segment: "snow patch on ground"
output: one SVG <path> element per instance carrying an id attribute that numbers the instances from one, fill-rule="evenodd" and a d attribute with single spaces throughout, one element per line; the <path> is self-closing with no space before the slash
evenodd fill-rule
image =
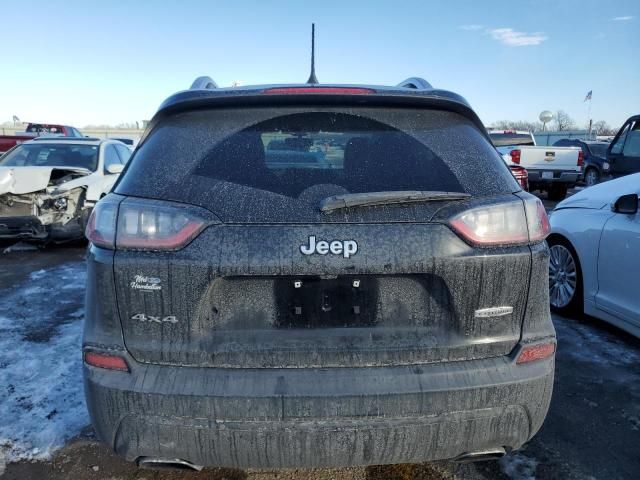
<path id="1" fill-rule="evenodd" d="M 507 455 L 506 455 L 500 459 L 500 465 L 502 472 L 512 480 L 535 480 L 535 473 L 538 462 L 532 458 L 519 453 L 512 453 Z"/>
<path id="2" fill-rule="evenodd" d="M 86 280 L 85 263 L 75 262 L 59 267 L 33 272 L 27 281 L 12 288 L 0 291 L 0 420 L 0 475 L 5 462 L 13 462 L 24 459 L 46 459 L 68 439 L 78 434 L 89 422 L 83 392 L 81 350 L 83 303 Z"/>
<path id="3" fill-rule="evenodd" d="M 3 251 L 4 254 L 18 252 L 35 251 L 39 249 L 35 245 L 24 242 L 18 242 L 5 248 Z"/>

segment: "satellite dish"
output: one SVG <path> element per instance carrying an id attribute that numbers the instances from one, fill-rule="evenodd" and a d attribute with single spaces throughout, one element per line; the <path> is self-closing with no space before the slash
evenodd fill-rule
<path id="1" fill-rule="evenodd" d="M 552 120 L 554 116 L 552 112 L 547 110 L 541 112 L 539 116 L 539 120 L 543 123 L 547 123 Z"/>

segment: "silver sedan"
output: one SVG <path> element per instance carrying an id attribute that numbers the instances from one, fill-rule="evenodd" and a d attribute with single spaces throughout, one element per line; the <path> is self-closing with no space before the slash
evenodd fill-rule
<path id="1" fill-rule="evenodd" d="M 611 323 L 640 338 L 640 241 L 640 215 L 638 211 L 640 190 L 640 174 L 634 174 L 588 188 L 560 202 L 550 216 L 551 234 L 547 240 L 550 248 L 549 289 L 551 308 L 563 314 L 585 313 Z"/>

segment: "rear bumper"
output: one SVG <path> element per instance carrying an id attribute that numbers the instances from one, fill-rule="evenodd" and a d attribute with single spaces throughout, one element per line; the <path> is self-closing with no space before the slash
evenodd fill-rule
<path id="1" fill-rule="evenodd" d="M 9 239 L 46 239 L 48 235 L 47 229 L 36 216 L 11 216 L 7 217 L 0 217 L 0 238 Z"/>
<path id="2" fill-rule="evenodd" d="M 495 447 L 518 448 L 536 433 L 546 416 L 552 392 L 554 369 L 554 358 L 517 366 L 513 356 L 482 360 L 400 367 L 301 369 L 232 369 L 177 367 L 139 364 L 127 356 L 132 373 L 107 371 L 84 365 L 87 402 L 93 424 L 100 438 L 129 461 L 143 456 L 184 459 L 199 465 L 248 468 L 325 467 L 416 462 L 452 458 L 464 453 Z"/>
<path id="3" fill-rule="evenodd" d="M 567 172 L 552 170 L 527 170 L 529 174 L 529 183 L 545 184 L 560 183 L 564 183 L 575 184 L 582 176 L 582 172 Z M 550 171 L 553 175 L 553 178 L 542 178 L 542 174 Z"/>
<path id="4" fill-rule="evenodd" d="M 537 184 L 547 184 L 560 183 L 575 184 L 581 178 L 582 174 L 581 172 L 569 172 L 549 170 L 528 170 L 529 180 L 530 184 L 536 183 Z M 554 178 L 542 178 L 542 173 L 552 172 Z"/>

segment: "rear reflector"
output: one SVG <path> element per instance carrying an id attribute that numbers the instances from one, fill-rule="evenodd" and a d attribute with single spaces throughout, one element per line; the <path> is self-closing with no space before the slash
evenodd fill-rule
<path id="1" fill-rule="evenodd" d="M 516 363 L 519 364 L 527 363 L 539 360 L 545 359 L 553 355 L 555 351 L 555 343 L 546 343 L 544 344 L 539 344 L 527 346 L 523 348 L 518 356 Z"/>
<path id="2" fill-rule="evenodd" d="M 294 94 L 327 94 L 350 95 L 371 94 L 376 93 L 375 90 L 364 88 L 338 87 L 285 87 L 281 88 L 271 88 L 263 91 L 264 94 L 279 94 L 283 95 Z"/>
<path id="3" fill-rule="evenodd" d="M 84 357 L 84 361 L 89 365 L 99 368 L 129 372 L 129 368 L 124 358 L 116 355 L 112 355 L 93 352 L 85 352 Z"/>

